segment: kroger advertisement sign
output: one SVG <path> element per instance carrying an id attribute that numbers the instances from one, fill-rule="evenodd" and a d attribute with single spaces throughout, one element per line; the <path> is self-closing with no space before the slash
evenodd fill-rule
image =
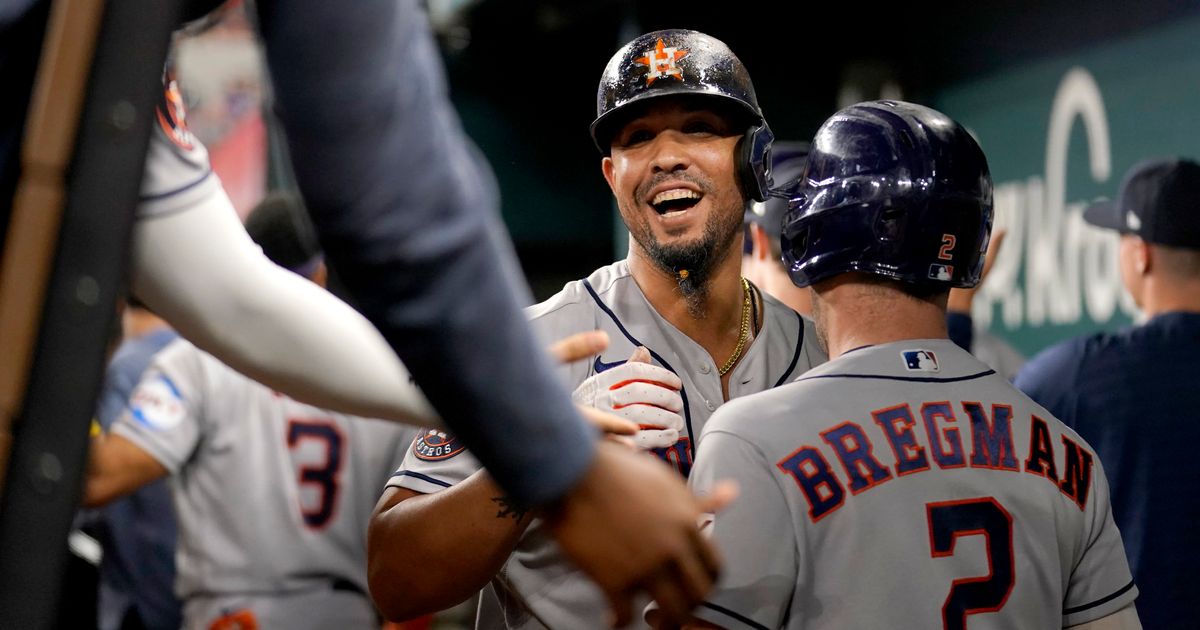
<path id="1" fill-rule="evenodd" d="M 1200 158 L 1200 45 L 1200 19 L 1192 19 L 1060 58 L 1012 69 L 952 87 L 938 94 L 931 104 L 969 127 L 986 152 L 995 182 L 996 226 L 1009 232 L 993 270 L 976 298 L 974 318 L 1029 355 L 1062 338 L 1099 329 L 1115 329 L 1135 319 L 1136 309 L 1121 287 L 1117 261 L 1117 234 L 1084 224 L 1081 214 L 1086 204 L 1097 197 L 1114 197 L 1125 170 L 1146 157 L 1175 155 Z"/>

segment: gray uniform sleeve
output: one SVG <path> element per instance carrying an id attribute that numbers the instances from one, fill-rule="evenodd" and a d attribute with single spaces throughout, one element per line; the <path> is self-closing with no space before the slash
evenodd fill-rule
<path id="1" fill-rule="evenodd" d="M 447 97 L 440 57 L 417 0 L 362 0 L 352 12 L 324 0 L 260 0 L 256 5 L 276 95 L 276 110 L 285 128 L 298 181 L 328 257 L 363 312 L 388 339 L 440 415 L 517 501 L 536 505 L 562 496 L 590 466 L 596 439 L 554 377 L 549 361 L 530 333 L 519 307 L 531 301 L 499 219 L 496 188 L 489 170 L 476 159 Z M 544 448 L 528 449 L 527 435 L 537 435 Z"/>
<path id="2" fill-rule="evenodd" d="M 717 481 L 728 479 L 738 483 L 739 495 L 733 503 L 716 515 L 706 531 L 714 541 L 724 560 L 724 567 L 717 585 L 710 597 L 695 610 L 697 617 L 726 628 L 779 628 L 788 611 L 797 579 L 798 564 L 791 517 L 786 500 L 780 489 L 771 464 L 755 446 L 733 434 L 722 431 L 706 431 L 688 482 L 697 494 L 704 495 Z"/>
<path id="3" fill-rule="evenodd" d="M 1088 503 L 1085 514 L 1086 536 L 1081 546 L 1081 553 L 1071 574 L 1063 604 L 1063 628 L 1099 619 L 1114 613 L 1133 602 L 1138 593 L 1131 574 L 1120 533 L 1112 517 L 1108 481 L 1097 458 L 1093 487 L 1094 496 Z"/>
<path id="4" fill-rule="evenodd" d="M 204 373 L 199 354 L 188 342 L 176 341 L 159 353 L 145 372 L 131 395 L 128 407 L 115 424 L 112 433 L 125 437 L 159 461 L 172 474 L 178 473 L 191 456 L 200 441 L 202 430 L 199 418 L 203 407 Z"/>
<path id="5" fill-rule="evenodd" d="M 441 431 L 434 429 L 426 429 L 412 443 L 405 455 L 402 463 L 387 482 L 386 487 L 401 487 L 425 494 L 435 493 L 453 486 L 463 481 L 481 468 L 478 460 L 465 450 L 457 440 Z"/>

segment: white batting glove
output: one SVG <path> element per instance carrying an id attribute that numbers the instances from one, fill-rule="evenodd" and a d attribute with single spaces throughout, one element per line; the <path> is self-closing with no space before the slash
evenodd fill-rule
<path id="1" fill-rule="evenodd" d="M 666 369 L 652 364 L 649 351 L 640 346 L 626 363 L 589 377 L 572 393 L 572 399 L 578 404 L 593 407 L 619 416 L 638 424 L 641 430 L 631 438 L 636 447 L 642 449 L 665 448 L 675 443 L 684 427 L 682 398 L 679 392 L 683 384 L 678 376 Z"/>

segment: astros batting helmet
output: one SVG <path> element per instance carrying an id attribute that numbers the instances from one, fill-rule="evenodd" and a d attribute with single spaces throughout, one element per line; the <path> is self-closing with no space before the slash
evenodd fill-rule
<path id="1" fill-rule="evenodd" d="M 957 122 L 930 108 L 900 101 L 875 101 L 849 106 L 828 119 L 817 132 L 806 167 L 785 218 L 782 239 L 783 256 L 794 284 L 804 287 L 844 272 L 862 272 L 932 288 L 973 287 L 979 282 L 993 219 L 992 184 L 985 157 L 975 140 Z"/>
<path id="2" fill-rule="evenodd" d="M 632 106 L 660 97 L 684 95 L 710 99 L 714 106 L 733 113 L 739 122 L 745 122 L 745 135 L 738 143 L 736 159 L 738 178 L 744 192 L 753 200 L 765 202 L 771 184 L 769 152 L 773 137 L 760 109 L 749 74 L 741 62 L 724 43 L 706 34 L 686 29 L 671 29 L 647 33 L 626 44 L 610 60 L 601 77 L 597 94 L 597 116 L 589 128 L 593 139 L 603 155 L 609 155 L 612 139 L 627 120 Z"/>

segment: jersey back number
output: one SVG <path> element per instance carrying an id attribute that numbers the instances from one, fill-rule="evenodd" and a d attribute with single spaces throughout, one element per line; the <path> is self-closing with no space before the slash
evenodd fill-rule
<path id="1" fill-rule="evenodd" d="M 988 576 L 955 579 L 952 583 L 942 609 L 943 624 L 946 630 L 965 630 L 967 626 L 967 615 L 998 611 L 1004 606 L 1015 584 L 1013 549 L 1013 523 L 1011 515 L 992 497 L 979 498 L 926 504 L 930 536 L 931 554 L 935 559 L 953 556 L 958 536 L 984 535 L 989 569 Z"/>
<path id="2" fill-rule="evenodd" d="M 287 442 L 293 467 L 296 471 L 299 488 L 301 517 L 309 528 L 319 529 L 324 527 L 335 517 L 339 482 L 338 478 L 343 460 L 344 438 L 337 425 L 327 420 L 311 419 L 289 419 L 287 431 Z"/>

